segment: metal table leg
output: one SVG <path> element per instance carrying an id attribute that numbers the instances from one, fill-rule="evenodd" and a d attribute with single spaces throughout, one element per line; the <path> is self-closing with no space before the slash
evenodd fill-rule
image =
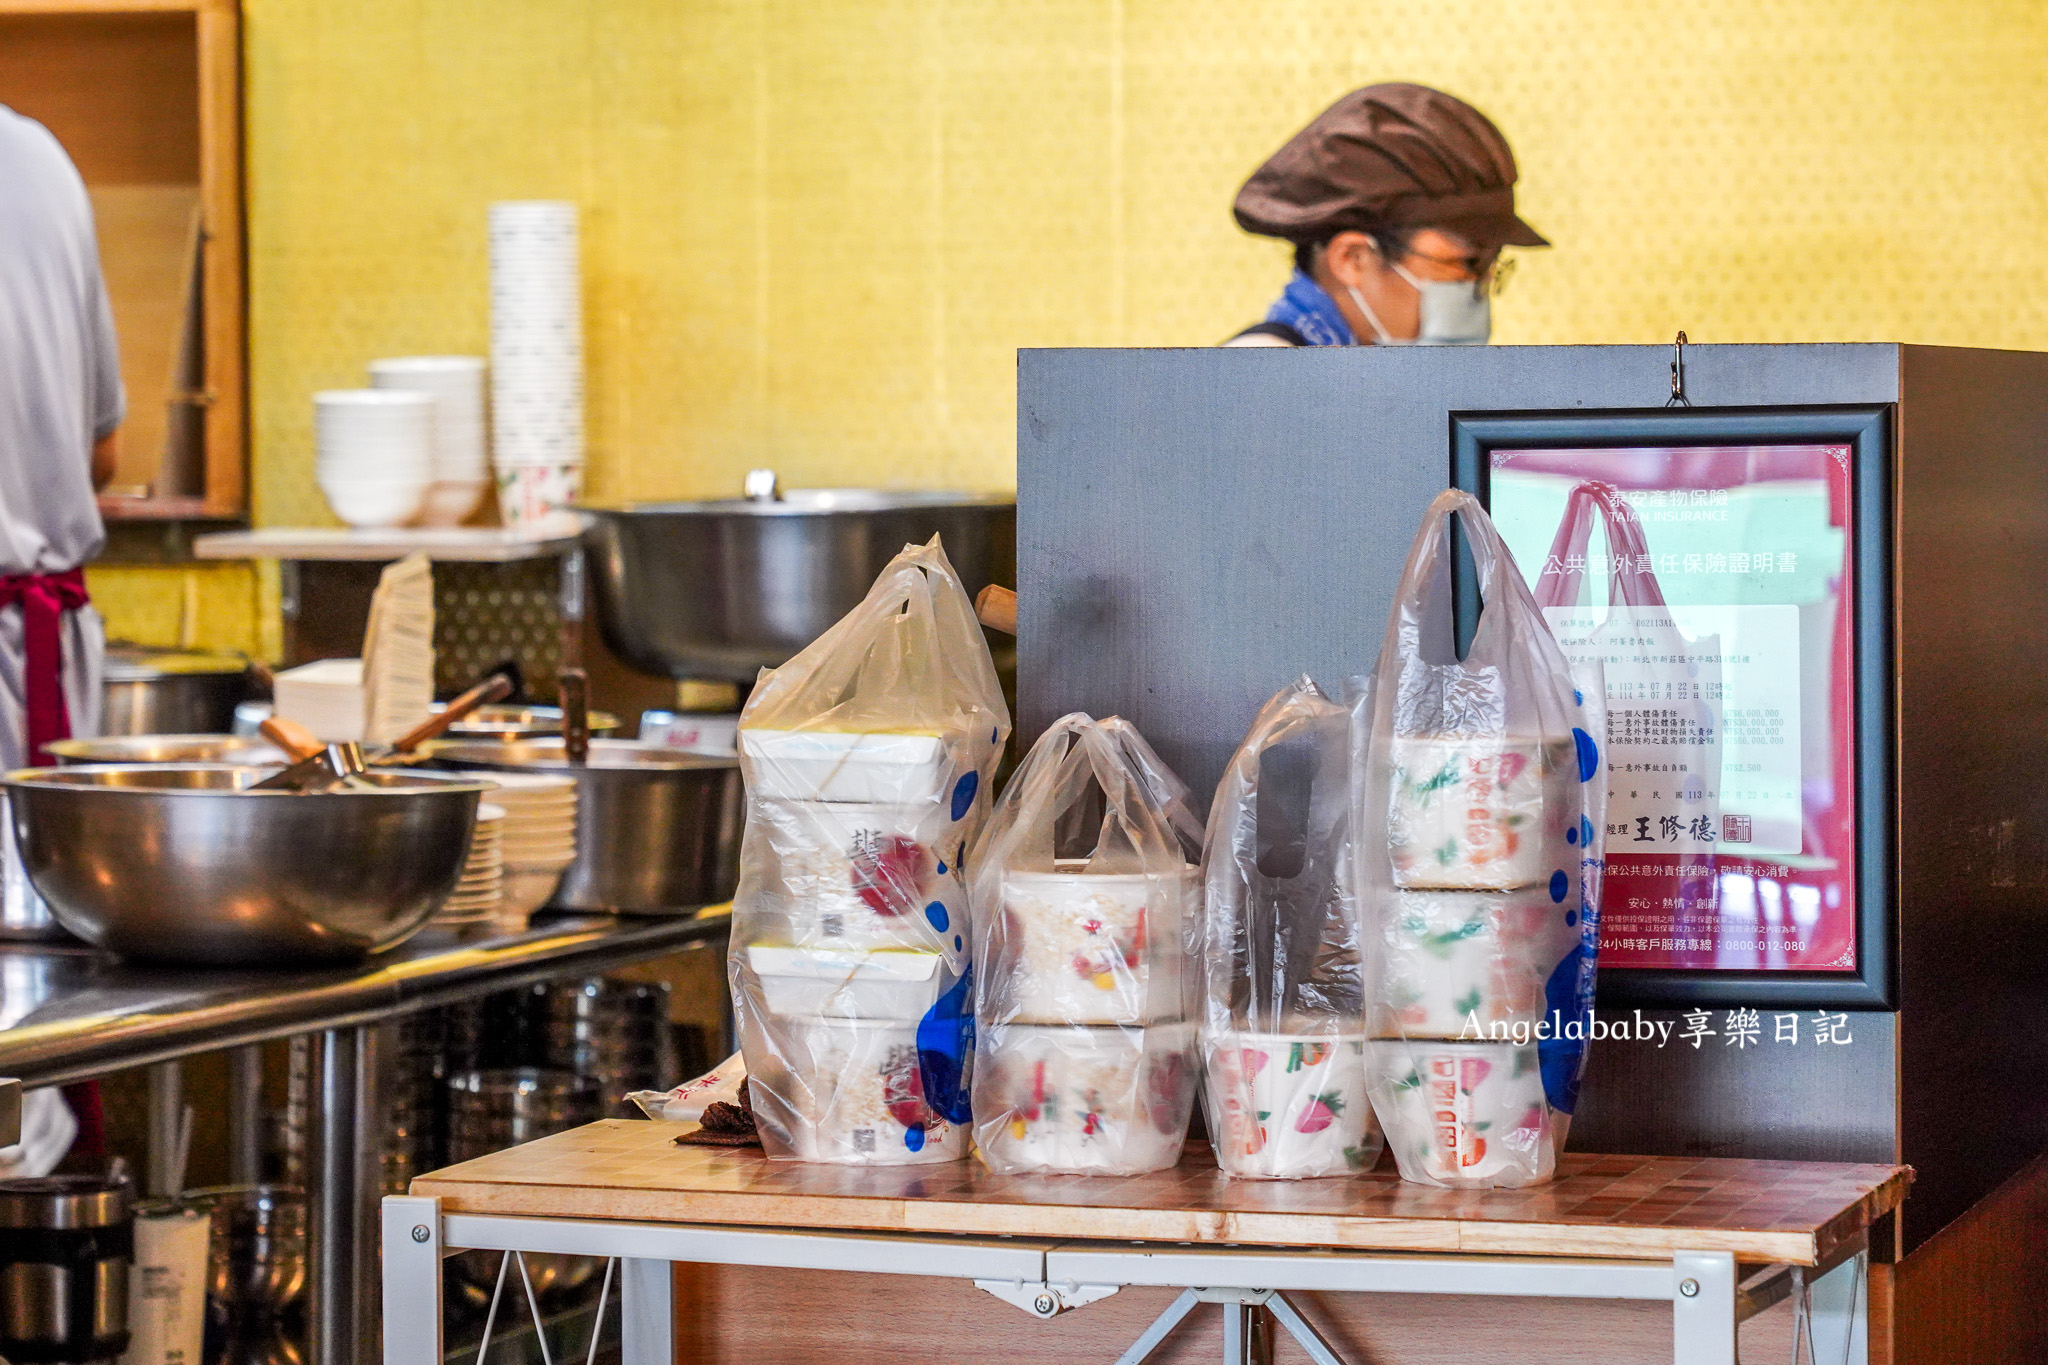
<path id="1" fill-rule="evenodd" d="M 1868 1252 L 1864 1251 L 1846 1259 L 1810 1284 L 1811 1359 L 1818 1365 L 1868 1365 Z"/>
<path id="2" fill-rule="evenodd" d="M 1673 1296 L 1674 1365 L 1737 1365 L 1736 1269 L 1733 1254 L 1724 1252 L 1679 1252 L 1673 1256 L 1674 1292 Z"/>
<path id="3" fill-rule="evenodd" d="M 673 1303 L 673 1264 L 665 1260 L 626 1258 L 621 1261 L 621 1297 L 622 1365 L 669 1365 L 674 1356 Z"/>
<path id="4" fill-rule="evenodd" d="M 230 1134 L 229 1164 L 231 1184 L 257 1184 L 262 1178 L 263 1116 L 263 1050 L 260 1044 L 234 1048 L 229 1054 L 230 1066 L 229 1120 Z"/>
<path id="5" fill-rule="evenodd" d="M 382 1290 L 384 1365 L 441 1365 L 445 1351 L 441 1264 L 443 1248 L 437 1199 L 393 1195 L 382 1200 Z"/>
<path id="6" fill-rule="evenodd" d="M 380 1117 L 375 1088 L 375 1030 L 363 1027 L 325 1031 L 319 1037 L 318 1075 L 314 1097 L 310 1244 L 311 1342 L 314 1365 L 367 1365 L 376 1358 L 378 1342 L 378 1208 L 374 1195 L 380 1183 Z"/>

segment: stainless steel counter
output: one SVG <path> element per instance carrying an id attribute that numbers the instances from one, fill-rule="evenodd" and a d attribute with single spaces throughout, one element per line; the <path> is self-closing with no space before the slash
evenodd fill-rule
<path id="1" fill-rule="evenodd" d="M 391 952 L 354 967 L 269 971 L 134 966 L 88 948 L 0 943 L 0 1074 L 33 1086 L 67 1082 L 304 1033 L 316 1033 L 318 1072 L 314 1095 L 311 1207 L 312 1344 L 314 1365 L 370 1365 L 378 1353 L 376 1197 L 380 1178 L 373 1025 L 406 1013 L 558 976 L 598 971 L 726 940 L 729 906 L 670 916 L 635 918 L 595 915 L 554 916 L 514 934 L 459 937 L 431 927 Z"/>
<path id="2" fill-rule="evenodd" d="M 416 1010 L 565 974 L 601 970 L 724 938 L 729 917 L 721 907 L 693 916 L 630 918 L 599 915 L 549 916 L 517 934 L 460 938 L 431 927 L 391 952 L 354 967 L 269 971 L 133 966 L 85 947 L 0 943 L 0 1073 L 32 1086 L 70 1082 L 115 1071 L 303 1033 L 370 1024 Z"/>

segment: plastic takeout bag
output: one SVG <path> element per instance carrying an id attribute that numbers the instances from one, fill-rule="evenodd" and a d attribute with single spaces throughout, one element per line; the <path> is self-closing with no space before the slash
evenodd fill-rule
<path id="1" fill-rule="evenodd" d="M 886 567 L 862 603 L 781 668 L 763 673 L 740 719 L 739 745 L 748 805 L 728 967 L 753 1111 L 769 1156 L 856 1164 L 899 1164 L 951 1160 L 966 1154 L 973 1039 L 972 943 L 962 863 L 989 806 L 988 789 L 1011 724 L 992 661 L 964 589 L 936 539 L 907 548 Z"/>
<path id="2" fill-rule="evenodd" d="M 1174 1165 L 1181 1152 L 1196 1089 L 1190 950 L 1199 915 L 1201 823 L 1187 789 L 1127 722 L 1074 713 L 1060 719 L 1039 739 L 1010 782 L 973 854 L 972 895 L 977 938 L 976 1149 L 996 1172 L 1140 1173 Z"/>
<path id="3" fill-rule="evenodd" d="M 1427 512 L 1394 597 L 1369 711 L 1360 806 L 1360 893 L 1380 934 L 1384 965 L 1371 1014 L 1368 1064 L 1372 1101 L 1405 1180 L 1449 1186 L 1522 1186 L 1550 1179 L 1575 1106 L 1593 997 L 1605 783 L 1599 771 L 1603 688 L 1596 664 L 1576 679 L 1504 543 L 1475 499 L 1454 489 L 1439 496 Z M 1465 659 L 1455 657 L 1450 617 L 1450 517 L 1456 514 L 1472 552 L 1482 604 Z"/>
<path id="4" fill-rule="evenodd" d="M 1260 711 L 1219 785 L 1210 816 L 1204 862 L 1204 1006 L 1201 1037 L 1208 1127 L 1220 1167 L 1231 1176 L 1294 1178 L 1341 1175 L 1372 1168 L 1383 1147 L 1367 1098 L 1366 1026 L 1377 948 L 1361 917 L 1354 857 L 1352 713 L 1304 677 L 1278 693 Z"/>

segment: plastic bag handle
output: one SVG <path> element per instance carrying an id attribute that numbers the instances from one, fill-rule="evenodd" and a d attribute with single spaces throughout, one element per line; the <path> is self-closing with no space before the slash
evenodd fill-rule
<path id="1" fill-rule="evenodd" d="M 1663 607 L 1667 604 L 1653 570 L 1645 567 L 1649 559 L 1646 540 L 1637 514 L 1612 484 L 1588 479 L 1576 485 L 1568 496 L 1565 512 L 1533 590 L 1539 607 L 1558 608 L 1576 605 L 1585 572 L 1583 564 L 1596 512 L 1604 523 L 1610 548 L 1610 599 L 1631 606 Z M 1581 561 L 1580 567 L 1568 567 L 1574 557 Z"/>
<path id="2" fill-rule="evenodd" d="M 1492 644 L 1502 627 L 1503 614 L 1493 609 L 1501 595 L 1514 590 L 1527 597 L 1527 587 L 1519 572 L 1502 572 L 1514 565 L 1513 556 L 1482 506 L 1472 494 L 1455 488 L 1442 491 L 1428 507 L 1404 568 L 1402 583 L 1411 585 L 1426 581 L 1424 569 L 1449 554 L 1448 527 L 1451 515 L 1456 514 L 1465 533 L 1479 578 L 1481 611 L 1467 656 L 1490 654 L 1484 646 Z M 1390 620 L 1390 633 L 1398 627 Z"/>
<path id="3" fill-rule="evenodd" d="M 1348 727 L 1349 710 L 1332 701 L 1305 676 L 1277 715 L 1263 725 L 1255 725 L 1232 760 L 1232 774 L 1242 794 L 1239 809 L 1249 813 L 1253 850 L 1257 848 L 1258 796 L 1263 775 L 1262 756 L 1277 744 L 1313 727 L 1344 720 Z M 1332 778 L 1320 772 L 1310 785 L 1309 812 L 1315 812 L 1318 794 L 1329 800 L 1332 795 L 1325 785 Z M 1272 884 L 1291 884 L 1306 879 L 1314 868 L 1313 859 L 1307 859 L 1295 877 L 1274 877 L 1261 872 L 1261 877 Z M 1348 812 L 1351 792 L 1351 774 L 1347 770 L 1343 797 Z M 1318 703 L 1325 709 L 1321 715 L 1305 708 Z M 1305 836 L 1313 833 L 1313 828 L 1304 831 Z"/>

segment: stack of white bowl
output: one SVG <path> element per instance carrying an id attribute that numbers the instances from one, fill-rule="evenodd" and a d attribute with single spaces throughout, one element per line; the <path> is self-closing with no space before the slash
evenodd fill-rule
<path id="1" fill-rule="evenodd" d="M 432 476 L 434 396 L 400 389 L 330 390 L 315 394 L 317 482 L 338 517 L 358 528 L 388 528 L 406 524 L 420 514 Z"/>
<path id="2" fill-rule="evenodd" d="M 553 201 L 512 201 L 493 204 L 490 211 L 492 318 L 491 387 L 493 450 L 501 513 L 509 527 L 546 521 L 579 500 L 584 462 L 582 325 L 577 207 L 572 203 Z"/>
<path id="3" fill-rule="evenodd" d="M 571 777 L 547 774 L 493 773 L 486 779 L 495 785 L 488 799 L 506 812 L 499 840 L 504 877 L 498 920 L 524 922 L 526 918 L 549 901 L 577 852 L 577 786 Z"/>
<path id="4" fill-rule="evenodd" d="M 401 357 L 373 360 L 369 367 L 372 386 L 379 390 L 408 391 L 429 394 L 434 402 L 430 464 L 431 478 L 418 519 L 425 526 L 457 526 L 478 507 L 490 477 L 485 429 L 484 378 L 485 361 L 482 357 L 453 355 Z"/>
<path id="5" fill-rule="evenodd" d="M 490 922 L 497 918 L 503 883 L 502 830 L 506 814 L 504 808 L 492 803 L 479 804 L 467 859 L 455 890 L 430 919 L 431 924 L 457 927 Z"/>

